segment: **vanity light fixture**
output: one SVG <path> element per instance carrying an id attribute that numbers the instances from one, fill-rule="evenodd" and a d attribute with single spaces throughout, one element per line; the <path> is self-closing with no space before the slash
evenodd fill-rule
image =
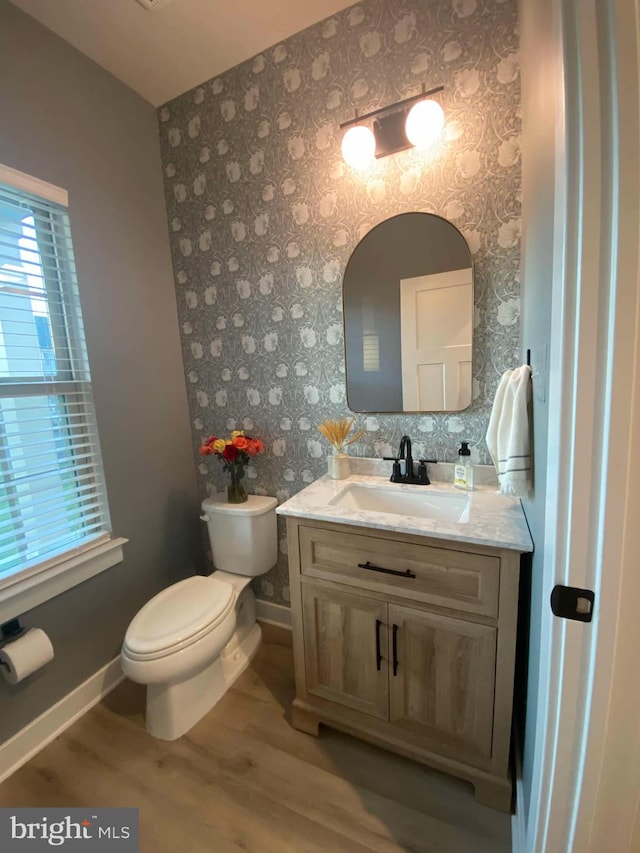
<path id="1" fill-rule="evenodd" d="M 354 168 L 360 170 L 366 169 L 373 162 L 376 150 L 376 142 L 373 132 L 367 127 L 363 125 L 356 125 L 349 128 L 344 135 L 341 146 L 342 154 L 345 161 Z"/>
<path id="2" fill-rule="evenodd" d="M 441 106 L 429 97 L 444 90 L 444 85 L 426 91 L 423 83 L 422 93 L 360 116 L 356 113 L 354 118 L 340 124 L 341 129 L 347 128 L 342 141 L 342 152 L 344 160 L 355 169 L 364 170 L 372 164 L 373 160 L 413 147 L 422 148 L 427 147 L 437 141 L 441 134 L 444 126 L 444 114 Z M 373 118 L 372 129 L 364 123 Z"/>

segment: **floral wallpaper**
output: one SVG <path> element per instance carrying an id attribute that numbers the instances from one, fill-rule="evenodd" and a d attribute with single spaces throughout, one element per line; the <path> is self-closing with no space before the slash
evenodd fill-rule
<path id="1" fill-rule="evenodd" d="M 464 234 L 473 253 L 475 273 L 473 403 L 464 413 L 414 416 L 362 415 L 355 418 L 366 434 L 351 450 L 362 456 L 391 455 L 405 432 L 415 441 L 416 453 L 453 461 L 460 439 L 470 440 L 476 462 L 489 462 L 484 436 L 500 373 L 519 362 L 520 261 L 520 103 L 516 0 L 366 0 L 296 35 L 158 109 L 168 214 L 195 455 L 203 437 L 241 428 L 264 439 L 267 451 L 248 468 L 248 491 L 277 496 L 282 502 L 326 471 L 327 444 L 315 428 L 320 421 L 346 414 L 340 279 L 356 242 L 376 224 L 397 213 L 415 210 L 432 212 L 450 219 Z M 438 97 L 447 117 L 443 140 L 432 152 L 406 151 L 381 159 L 365 172 L 354 171 L 341 160 L 339 122 L 419 92 L 422 84 L 446 87 Z M 280 560 L 275 570 L 255 582 L 257 598 L 288 604 L 286 537 L 280 520 Z M 217 459 L 197 457 L 202 496 L 225 485 Z"/>

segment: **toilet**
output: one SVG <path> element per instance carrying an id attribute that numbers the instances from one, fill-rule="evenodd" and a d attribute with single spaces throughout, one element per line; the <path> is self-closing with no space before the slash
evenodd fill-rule
<path id="1" fill-rule="evenodd" d="M 171 741 L 184 734 L 214 706 L 248 665 L 260 645 L 261 631 L 256 621 L 255 599 L 249 585 L 252 578 L 268 572 L 277 561 L 276 498 L 249 494 L 247 503 L 227 504 L 225 494 L 203 500 L 201 517 L 207 524 L 215 571 L 209 577 L 193 576 L 168 587 L 145 604 L 128 626 L 121 652 L 122 670 L 132 681 L 147 685 L 146 728 L 152 736 Z"/>

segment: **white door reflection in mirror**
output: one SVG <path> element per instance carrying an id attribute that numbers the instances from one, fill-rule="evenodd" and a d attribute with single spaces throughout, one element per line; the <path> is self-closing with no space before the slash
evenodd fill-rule
<path id="1" fill-rule="evenodd" d="M 471 267 L 447 272 L 418 276 L 400 280 L 400 296 L 403 410 L 408 411 L 456 411 L 466 408 L 471 403 L 471 382 L 473 286 L 473 273 Z"/>

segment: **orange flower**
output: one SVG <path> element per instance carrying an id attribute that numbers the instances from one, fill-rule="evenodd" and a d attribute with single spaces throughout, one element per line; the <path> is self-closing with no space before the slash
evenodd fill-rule
<path id="1" fill-rule="evenodd" d="M 245 450 L 249 447 L 250 441 L 249 439 L 242 435 L 236 435 L 232 440 L 233 445 L 239 450 Z"/>
<path id="2" fill-rule="evenodd" d="M 212 447 L 207 444 L 205 444 L 200 447 L 200 451 L 199 451 L 201 455 L 210 455 L 213 451 Z"/>
<path id="3" fill-rule="evenodd" d="M 247 448 L 246 447 L 246 452 L 251 456 L 255 456 L 263 452 L 264 448 L 263 442 L 259 439 L 251 439 Z"/>

